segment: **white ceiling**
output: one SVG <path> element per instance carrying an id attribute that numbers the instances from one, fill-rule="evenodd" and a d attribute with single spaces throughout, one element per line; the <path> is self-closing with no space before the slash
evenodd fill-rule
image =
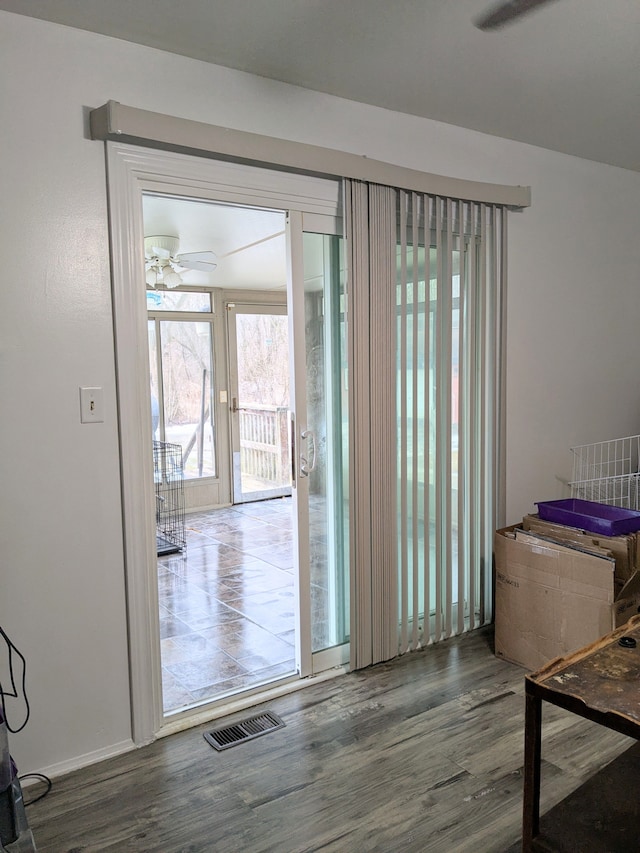
<path id="1" fill-rule="evenodd" d="M 0 8 L 97 32 L 351 99 L 429 118 L 640 171 L 640 0 L 555 0 L 500 31 L 480 32 L 472 22 L 493 0 L 179 0 L 0 0 Z"/>
<path id="2" fill-rule="evenodd" d="M 285 298 L 287 284 L 286 223 L 286 212 L 209 202 L 187 198 L 145 193 L 143 197 L 143 223 L 145 236 L 173 236 L 179 239 L 178 253 L 213 251 L 217 257 L 217 267 L 211 272 L 188 270 L 180 272 L 183 283 L 194 286 L 201 285 L 229 290 L 250 291 L 280 291 Z M 305 235 L 304 252 L 304 291 L 321 289 L 324 282 L 324 258 L 322 237 L 315 235 Z"/>
<path id="3" fill-rule="evenodd" d="M 144 236 L 163 235 L 179 237 L 179 253 L 213 251 L 217 256 L 217 267 L 212 273 L 191 271 L 180 274 L 185 284 L 210 286 L 227 289 L 260 290 L 286 290 L 285 212 L 264 210 L 149 194 L 143 196 Z"/>

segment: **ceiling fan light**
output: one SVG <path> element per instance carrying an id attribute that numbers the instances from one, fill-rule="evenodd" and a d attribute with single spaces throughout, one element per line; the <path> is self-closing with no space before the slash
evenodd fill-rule
<path id="1" fill-rule="evenodd" d="M 178 286 L 182 283 L 182 279 L 178 273 L 174 271 L 171 267 L 165 266 L 163 269 L 163 282 L 165 286 L 169 288 L 173 288 Z"/>
<path id="2" fill-rule="evenodd" d="M 154 267 L 150 267 L 146 272 L 145 279 L 148 286 L 155 289 L 157 285 L 158 279 L 157 271 Z"/>

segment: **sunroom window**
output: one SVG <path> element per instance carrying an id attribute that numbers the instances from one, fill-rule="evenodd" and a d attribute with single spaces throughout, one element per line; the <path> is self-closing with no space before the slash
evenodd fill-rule
<path id="1" fill-rule="evenodd" d="M 214 413 L 213 305 L 211 291 L 174 290 L 168 291 L 155 290 L 147 292 L 148 327 L 153 439 L 179 445 L 182 451 L 182 461 L 185 478 L 217 477 L 217 458 Z"/>

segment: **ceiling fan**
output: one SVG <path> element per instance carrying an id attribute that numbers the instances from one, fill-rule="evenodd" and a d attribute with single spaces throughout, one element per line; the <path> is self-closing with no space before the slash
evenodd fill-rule
<path id="1" fill-rule="evenodd" d="M 179 244 L 179 238 L 174 236 L 162 235 L 144 237 L 146 284 L 154 289 L 159 283 L 171 289 L 178 286 L 183 282 L 180 271 L 192 270 L 211 272 L 217 267 L 217 257 L 213 251 L 190 252 L 178 254 Z"/>
<path id="2" fill-rule="evenodd" d="M 475 21 L 475 26 L 482 30 L 491 30 L 500 28 L 514 21 L 518 18 L 554 0 L 505 0 L 492 7 Z"/>

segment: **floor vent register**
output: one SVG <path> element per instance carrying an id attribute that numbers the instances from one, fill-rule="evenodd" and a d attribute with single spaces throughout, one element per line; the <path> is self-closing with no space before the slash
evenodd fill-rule
<path id="1" fill-rule="evenodd" d="M 270 711 L 253 716 L 233 725 L 203 733 L 205 740 L 218 751 L 227 749 L 275 730 L 285 727 L 284 721 L 274 712 Z"/>

